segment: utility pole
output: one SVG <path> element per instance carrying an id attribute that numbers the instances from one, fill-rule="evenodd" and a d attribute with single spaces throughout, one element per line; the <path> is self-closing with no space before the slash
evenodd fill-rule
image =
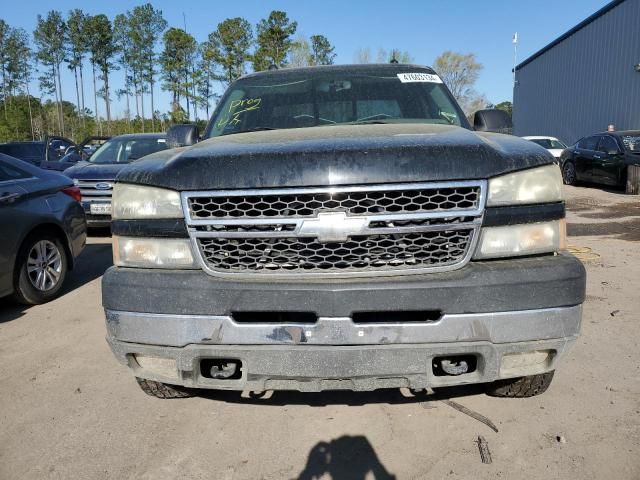
<path id="1" fill-rule="evenodd" d="M 519 33 L 515 32 L 512 38 L 512 42 L 514 49 L 513 73 L 513 86 L 515 89 L 516 81 L 516 74 L 517 54 L 518 34 Z"/>

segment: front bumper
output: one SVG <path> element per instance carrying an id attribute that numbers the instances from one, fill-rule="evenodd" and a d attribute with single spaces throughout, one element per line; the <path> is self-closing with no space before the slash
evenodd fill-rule
<path id="1" fill-rule="evenodd" d="M 107 318 L 107 339 L 116 357 L 142 378 L 191 387 L 244 390 L 291 389 L 305 391 L 332 389 L 368 390 L 395 387 L 421 388 L 485 382 L 551 371 L 579 334 L 585 290 L 585 272 L 579 260 L 567 255 L 472 263 L 457 271 L 403 278 L 309 282 L 241 282 L 214 278 L 200 271 L 170 271 L 110 268 L 103 278 L 103 301 Z M 314 312 L 319 319 L 314 323 L 251 323 L 251 312 L 289 312 Z M 212 359 L 234 360 L 243 363 L 239 378 L 222 380 L 211 378 L 201 367 L 201 361 Z M 458 376 L 440 376 L 432 366 L 439 357 L 473 357 L 475 369 Z M 443 313 L 439 320 L 409 323 L 389 322 L 395 311 L 436 310 Z M 513 363 L 507 368 L 503 359 L 506 354 L 546 352 L 538 363 Z M 353 312 L 379 311 L 383 322 L 355 323 L 352 319 Z M 135 361 L 137 355 L 163 360 L 160 369 L 148 368 L 149 363 Z M 242 324 L 233 320 L 234 311 L 245 313 Z"/>
<path id="2" fill-rule="evenodd" d="M 555 369 L 557 363 L 579 334 L 582 306 L 560 308 L 490 314 L 446 315 L 436 322 L 421 324 L 355 324 L 348 318 L 320 318 L 316 324 L 237 324 L 227 317 L 157 315 L 107 311 L 108 342 L 119 361 L 131 368 L 138 377 L 190 387 L 256 391 L 286 389 L 304 391 L 318 391 L 330 389 L 373 390 L 379 388 L 424 388 L 486 382 L 541 373 Z M 212 359 L 241 361 L 241 376 L 236 379 L 212 379 L 201 368 L 201 361 Z M 456 376 L 439 375 L 432 365 L 438 357 L 453 358 L 474 357 L 475 367 L 471 372 Z M 538 363 L 506 367 L 502 360 L 505 355 L 541 351 L 547 353 Z M 171 360 L 159 370 L 143 368 L 136 360 L 137 355 Z"/>

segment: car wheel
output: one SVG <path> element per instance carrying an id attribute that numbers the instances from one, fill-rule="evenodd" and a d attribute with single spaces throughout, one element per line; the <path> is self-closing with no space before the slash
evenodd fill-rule
<path id="1" fill-rule="evenodd" d="M 163 383 L 136 377 L 136 380 L 139 386 L 146 394 L 154 397 L 163 399 L 184 398 L 193 397 L 193 391 L 183 387 L 175 386 Z"/>
<path id="2" fill-rule="evenodd" d="M 30 305 L 45 303 L 57 297 L 61 289 L 67 273 L 68 264 L 66 251 L 61 241 L 53 235 L 41 234 L 29 238 L 25 241 L 18 256 L 14 297 L 19 303 Z"/>
<path id="3" fill-rule="evenodd" d="M 499 397 L 526 398 L 536 396 L 545 392 L 549 387 L 554 376 L 554 370 L 546 373 L 518 378 L 497 381 L 487 385 L 486 393 L 490 396 Z"/>
<path id="4" fill-rule="evenodd" d="M 573 162 L 568 161 L 563 165 L 562 172 L 563 180 L 566 185 L 575 185 L 577 181 L 576 175 L 576 171 L 575 166 Z"/>

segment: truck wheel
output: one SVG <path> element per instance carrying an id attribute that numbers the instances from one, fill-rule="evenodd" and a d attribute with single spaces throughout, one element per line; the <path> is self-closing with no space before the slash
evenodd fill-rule
<path id="1" fill-rule="evenodd" d="M 66 251 L 60 239 L 53 235 L 44 233 L 31 236 L 24 242 L 19 252 L 16 264 L 15 290 L 13 296 L 17 302 L 28 305 L 32 305 L 45 303 L 57 297 L 61 289 L 67 273 L 68 263 Z"/>
<path id="2" fill-rule="evenodd" d="M 499 397 L 525 398 L 535 396 L 544 393 L 550 385 L 554 375 L 554 370 L 546 373 L 518 378 L 512 379 L 501 380 L 488 384 L 486 393 L 490 396 Z"/>
<path id="3" fill-rule="evenodd" d="M 574 163 L 570 161 L 566 161 L 562 168 L 562 174 L 563 180 L 566 185 L 575 185 L 577 182 L 576 172 Z"/>
<path id="4" fill-rule="evenodd" d="M 181 398 L 185 398 L 193 396 L 193 393 L 188 389 L 163 383 L 136 377 L 137 382 L 141 389 L 148 395 L 158 398 L 164 399 Z"/>

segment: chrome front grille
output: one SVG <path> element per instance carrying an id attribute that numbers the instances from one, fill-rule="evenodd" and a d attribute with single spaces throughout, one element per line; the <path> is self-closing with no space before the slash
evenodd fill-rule
<path id="1" fill-rule="evenodd" d="M 397 275 L 449 270 L 461 267 L 469 260 L 478 237 L 485 202 L 486 182 L 482 181 L 461 182 L 377 185 L 369 186 L 187 192 L 182 193 L 183 210 L 194 248 L 199 254 L 203 268 L 212 275 L 268 278 Z"/>
<path id="2" fill-rule="evenodd" d="M 382 235 L 355 236 L 344 242 L 328 243 L 321 243 L 312 238 L 281 237 L 275 238 L 202 238 L 197 241 L 206 262 L 215 270 L 230 272 L 318 272 L 362 271 L 367 272 L 383 271 L 391 267 L 396 269 L 407 268 L 411 269 L 453 265 L 461 261 L 467 250 L 473 234 L 471 229 L 424 232 Z"/>
<path id="3" fill-rule="evenodd" d="M 77 185 L 80 189 L 82 196 L 82 200 L 86 202 L 110 202 L 112 196 L 114 180 L 86 180 L 82 179 L 77 181 Z M 97 188 L 100 186 L 107 187 L 105 188 Z"/>
<path id="4" fill-rule="evenodd" d="M 457 186 L 455 187 L 378 190 L 333 191 L 325 189 L 312 189 L 303 193 L 270 193 L 258 195 L 233 195 L 197 196 L 189 197 L 189 211 L 192 218 L 198 219 L 249 218 L 298 217 L 313 217 L 320 211 L 340 210 L 350 215 L 366 215 L 388 213 L 409 213 L 477 209 L 480 201 L 480 188 L 476 186 Z"/>

